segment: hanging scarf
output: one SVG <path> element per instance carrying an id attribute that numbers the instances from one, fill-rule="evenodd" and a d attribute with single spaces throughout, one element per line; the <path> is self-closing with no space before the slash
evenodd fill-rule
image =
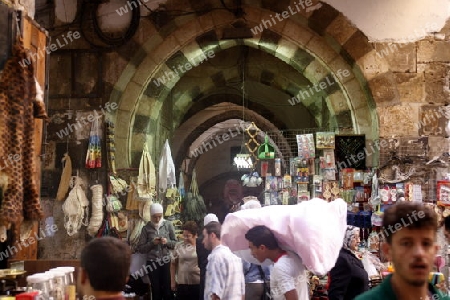
<path id="1" fill-rule="evenodd" d="M 351 248 L 351 245 L 355 239 L 359 236 L 360 232 L 360 229 L 357 227 L 348 225 L 346 229 L 343 246 L 344 249 L 348 250 L 353 253 L 356 257 L 360 257 L 359 253 L 355 250 Z"/>
<path id="2" fill-rule="evenodd" d="M 86 168 L 90 169 L 97 168 L 101 168 L 101 160 L 102 155 L 101 150 L 101 136 L 100 131 L 99 120 L 102 116 L 96 116 L 95 120 L 92 123 L 89 140 L 89 144 L 87 152 L 85 164 Z"/>

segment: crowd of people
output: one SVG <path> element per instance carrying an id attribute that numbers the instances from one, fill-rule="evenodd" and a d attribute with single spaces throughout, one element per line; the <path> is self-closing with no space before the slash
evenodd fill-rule
<path id="1" fill-rule="evenodd" d="M 153 300 L 173 299 L 175 291 L 177 299 L 231 300 L 258 299 L 297 299 L 305 300 L 310 299 L 306 269 L 301 260 L 296 254 L 282 249 L 272 231 L 264 225 L 256 226 L 244 233 L 253 257 L 264 266 L 244 261 L 233 253 L 221 241 L 221 225 L 215 215 L 209 214 L 204 219 L 204 227 L 198 237 L 199 230 L 195 222 L 185 222 L 183 229 L 183 242 L 176 242 L 173 226 L 162 218 L 162 208 L 158 203 L 151 206 L 151 221 L 145 226 L 137 249 L 147 255 L 147 264 L 153 267 L 149 275 Z M 450 299 L 429 282 L 429 276 L 437 251 L 436 236 L 438 224 L 436 213 L 428 207 L 420 203 L 402 202 L 387 208 L 383 217 L 383 228 L 396 228 L 387 235 L 382 250 L 396 270 L 385 278 L 381 284 L 370 290 L 368 277 L 357 251 L 359 240 L 359 229 L 352 226 L 347 227 L 342 247 L 335 265 L 329 273 L 328 300 L 338 300 L 443 299 Z M 131 253 L 129 246 L 118 239 L 105 237 L 92 240 L 84 249 L 81 256 L 81 269 L 78 273 L 77 281 L 79 294 L 93 296 L 97 299 L 123 300 L 121 293 L 128 279 Z M 450 237 L 450 219 L 445 220 L 446 237 Z M 270 295 L 265 287 L 266 281 L 270 281 Z M 273 263 L 270 267 L 265 266 L 266 261 Z M 420 217 L 412 218 L 415 214 Z"/>

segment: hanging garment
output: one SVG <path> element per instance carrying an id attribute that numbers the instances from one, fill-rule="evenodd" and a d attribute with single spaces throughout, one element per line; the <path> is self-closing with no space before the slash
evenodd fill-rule
<path id="1" fill-rule="evenodd" d="M 136 189 L 137 195 L 136 200 L 145 201 L 151 201 L 156 195 L 156 173 L 154 165 L 148 149 L 147 143 L 145 143 L 143 149 L 142 157 L 141 157 L 139 169 L 139 174 L 137 180 L 137 184 Z"/>
<path id="2" fill-rule="evenodd" d="M 100 123 L 101 116 L 97 116 L 92 123 L 90 133 L 88 149 L 87 151 L 85 164 L 86 168 L 90 169 L 97 168 L 101 168 L 102 155 L 101 150 L 101 136 L 100 127 L 99 123 Z"/>
<path id="3" fill-rule="evenodd" d="M 29 60 L 29 53 L 24 47 L 22 38 L 18 37 L 13 49 L 13 55 L 6 63 L 0 79 L 0 159 L 0 178 L 8 177 L 8 186 L 4 192 L 3 199 L 0 205 L 0 225 L 10 226 L 14 222 L 16 231 L 19 230 L 19 225 L 23 219 L 30 220 L 40 220 L 43 216 L 36 181 L 36 163 L 37 157 L 34 150 L 35 118 L 47 118 L 44 103 L 36 99 L 36 83 L 34 77 L 34 64 L 23 64 L 24 59 Z"/>
<path id="4" fill-rule="evenodd" d="M 160 159 L 159 170 L 159 187 L 162 192 L 165 192 L 167 188 L 172 188 L 176 186 L 176 179 L 175 168 L 171 153 L 170 147 L 167 139 L 163 148 L 162 154 Z"/>

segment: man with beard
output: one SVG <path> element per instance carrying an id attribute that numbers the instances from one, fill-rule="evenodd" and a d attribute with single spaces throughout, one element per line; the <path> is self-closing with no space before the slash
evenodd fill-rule
<path id="1" fill-rule="evenodd" d="M 244 300 L 245 290 L 245 283 L 241 259 L 231 252 L 229 248 L 221 244 L 220 236 L 221 230 L 221 224 L 213 221 L 206 225 L 203 230 L 203 243 L 206 249 L 212 250 L 208 258 L 208 262 L 206 270 L 206 275 L 204 296 L 204 300 Z"/>
<path id="2" fill-rule="evenodd" d="M 395 270 L 394 273 L 385 278 L 383 282 L 375 288 L 355 298 L 357 300 L 365 300 L 424 299 L 436 300 L 449 299 L 449 297 L 444 295 L 429 283 L 429 274 L 433 268 L 433 264 L 437 250 L 436 238 L 437 226 L 437 217 L 434 211 L 420 203 L 405 202 L 401 202 L 386 209 L 384 213 L 382 233 L 385 237 L 386 241 L 382 244 L 382 249 L 385 255 L 393 264 Z"/>
<path id="3" fill-rule="evenodd" d="M 80 268 L 77 275 L 77 288 L 80 299 L 115 300 L 125 300 L 122 293 L 129 276 L 131 257 L 130 247 L 124 242 L 119 239 L 110 237 L 104 237 L 91 240 L 83 250 L 81 254 Z"/>

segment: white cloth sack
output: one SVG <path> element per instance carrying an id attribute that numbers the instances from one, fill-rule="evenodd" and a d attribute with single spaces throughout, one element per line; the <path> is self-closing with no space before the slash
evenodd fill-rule
<path id="1" fill-rule="evenodd" d="M 318 275 L 324 275 L 333 268 L 338 257 L 343 241 L 347 224 L 347 205 L 341 198 L 329 203 L 319 198 L 315 198 L 296 205 L 278 205 L 266 206 L 260 209 L 244 210 L 228 214 L 222 226 L 221 233 L 222 243 L 227 246 L 238 256 L 250 262 L 259 264 L 259 262 L 251 256 L 248 246 L 248 242 L 245 238 L 245 233 L 251 228 L 258 225 L 264 225 L 271 229 L 278 241 L 281 248 L 292 251 L 299 255 L 307 269 Z"/>

